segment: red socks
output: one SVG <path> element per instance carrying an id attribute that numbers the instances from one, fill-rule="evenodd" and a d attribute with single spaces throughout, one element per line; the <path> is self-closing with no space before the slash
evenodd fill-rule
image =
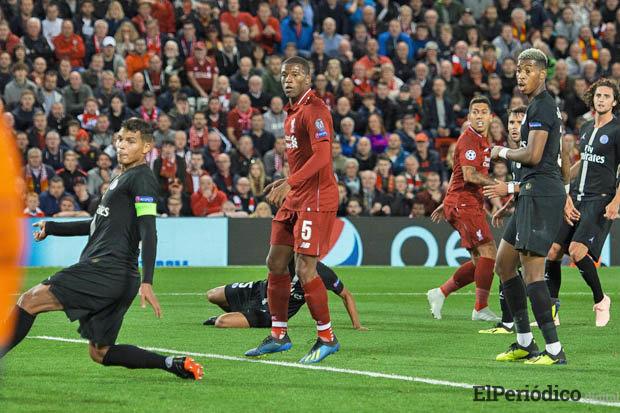
<path id="1" fill-rule="evenodd" d="M 473 282 L 475 278 L 475 272 L 476 268 L 471 260 L 469 260 L 458 268 L 451 278 L 446 281 L 440 288 L 444 296 L 447 297 L 451 293 Z"/>
<path id="2" fill-rule="evenodd" d="M 268 278 L 268 289 L 267 293 L 269 309 L 272 321 L 272 326 L 271 333 L 273 337 L 280 339 L 284 337 L 287 331 L 288 311 L 288 305 L 290 297 L 291 281 L 289 274 L 276 275 L 270 272 Z"/>
<path id="3" fill-rule="evenodd" d="M 478 311 L 488 306 L 488 300 L 490 289 L 492 285 L 495 260 L 484 257 L 480 257 L 475 268 L 475 275 L 474 277 L 476 285 L 476 296 L 475 309 Z"/>
<path id="4" fill-rule="evenodd" d="M 318 336 L 325 342 L 331 342 L 334 338 L 331 326 L 327 295 L 327 291 L 320 277 L 316 276 L 310 281 L 303 285 L 305 299 L 311 314 L 313 318 L 317 323 Z"/>

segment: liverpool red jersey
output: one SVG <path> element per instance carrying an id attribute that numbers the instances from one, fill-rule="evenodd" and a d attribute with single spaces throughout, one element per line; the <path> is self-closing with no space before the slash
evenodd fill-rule
<path id="1" fill-rule="evenodd" d="M 453 172 L 450 185 L 443 204 L 459 207 L 473 207 L 482 209 L 484 201 L 481 186 L 465 182 L 463 177 L 462 166 L 471 166 L 484 175 L 488 175 L 490 164 L 490 149 L 486 137 L 479 134 L 470 126 L 465 131 L 458 139 L 454 153 Z"/>
<path id="2" fill-rule="evenodd" d="M 287 156 L 291 176 L 300 169 L 309 159 L 313 155 L 315 146 L 322 141 L 332 142 L 334 138 L 334 132 L 331 114 L 324 102 L 309 89 L 294 105 L 287 105 L 286 109 L 287 115 L 284 126 Z M 338 210 L 338 191 L 331 161 L 329 164 L 312 177 L 293 186 L 284 203 L 284 208 L 295 211 L 333 212 Z"/>

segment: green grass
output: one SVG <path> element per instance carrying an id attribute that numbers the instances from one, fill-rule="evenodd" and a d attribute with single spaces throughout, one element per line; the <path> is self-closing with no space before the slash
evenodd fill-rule
<path id="1" fill-rule="evenodd" d="M 205 379 L 200 382 L 183 381 L 161 371 L 133 371 L 121 368 L 106 368 L 90 362 L 85 344 L 27 339 L 5 358 L 0 393 L 0 412 L 98 412 L 223 411 L 234 412 L 322 410 L 326 412 L 427 411 L 538 411 L 551 405 L 554 411 L 603 411 L 609 407 L 560 402 L 473 402 L 473 390 L 406 381 L 256 363 L 196 357 L 205 367 Z M 476 331 L 490 324 L 470 321 L 474 295 L 453 295 L 445 303 L 443 320 L 432 320 L 425 295 L 367 295 L 379 293 L 423 293 L 444 281 L 453 271 L 445 268 L 337 268 L 344 283 L 356 296 L 362 322 L 371 331 L 361 332 L 353 330 L 340 299 L 330 294 L 333 323 L 342 346 L 340 352 L 324 361 L 323 366 L 477 384 L 488 384 L 520 389 L 556 385 L 561 389 L 578 389 L 584 397 L 607 398 L 620 403 L 620 367 L 618 313 L 612 310 L 612 320 L 607 328 L 595 328 L 591 296 L 585 293 L 590 291 L 574 269 L 563 269 L 560 338 L 566 350 L 569 364 L 565 366 L 543 367 L 497 363 L 492 359 L 509 345 L 513 337 L 481 335 Z M 165 316 L 158 321 L 150 309 L 141 309 L 136 301 L 126 317 L 118 342 L 183 351 L 239 356 L 263 339 L 268 330 L 228 330 L 202 327 L 202 321 L 208 316 L 219 314 L 218 308 L 207 303 L 202 295 L 171 296 L 162 293 L 197 293 L 230 282 L 264 278 L 265 270 L 257 267 L 233 268 L 221 268 L 157 270 L 156 287 Z M 293 350 L 264 359 L 296 363 L 310 347 L 316 334 L 306 307 L 290 322 Z M 70 324 L 62 312 L 39 315 L 30 335 L 78 339 L 77 324 Z M 619 299 L 620 269 L 602 269 L 602 283 L 616 305 Z M 26 286 L 31 286 L 52 273 L 52 269 L 30 269 Z M 490 307 L 499 311 L 495 284 Z M 534 331 L 538 344 L 544 344 L 539 331 Z M 464 292 L 473 292 L 471 285 Z"/>

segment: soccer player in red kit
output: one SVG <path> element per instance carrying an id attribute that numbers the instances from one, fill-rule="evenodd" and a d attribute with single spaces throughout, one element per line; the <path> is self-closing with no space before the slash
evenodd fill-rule
<path id="1" fill-rule="evenodd" d="M 288 350 L 293 346 L 287 332 L 288 308 L 291 287 L 288 264 L 294 256 L 296 272 L 301 282 L 308 307 L 317 327 L 318 337 L 313 347 L 299 362 L 305 364 L 316 363 L 339 350 L 340 346 L 332 330 L 328 305 L 327 291 L 316 271 L 318 257 L 326 252 L 338 205 L 338 192 L 331 159 L 331 146 L 334 136 L 331 114 L 326 105 L 310 90 L 311 78 L 309 63 L 305 59 L 295 56 L 286 60 L 281 66 L 281 82 L 289 103 L 286 108 L 285 135 L 287 157 L 291 174 L 288 178 L 275 181 L 265 189 L 267 201 L 280 208 L 272 222 L 270 249 L 267 259 L 267 265 L 269 270 L 267 295 L 272 324 L 271 334 L 258 346 L 244 354 L 252 357 Z"/>
<path id="2" fill-rule="evenodd" d="M 492 117 L 490 103 L 486 97 L 476 97 L 470 102 L 468 119 L 471 124 L 458 139 L 454 157 L 454 170 L 444 202 L 430 216 L 436 223 L 445 218 L 458 232 L 461 238 L 461 245 L 471 253 L 471 259 L 460 266 L 451 278 L 440 287 L 428 291 L 427 295 L 433 316 L 437 319 L 441 319 L 441 311 L 445 298 L 451 293 L 475 281 L 476 287 L 476 301 L 471 320 L 497 321 L 500 319 L 488 308 L 488 298 L 492 283 L 496 251 L 496 245 L 485 215 L 482 187 L 495 182 L 488 174 L 490 163 L 490 148 L 486 136 Z"/>

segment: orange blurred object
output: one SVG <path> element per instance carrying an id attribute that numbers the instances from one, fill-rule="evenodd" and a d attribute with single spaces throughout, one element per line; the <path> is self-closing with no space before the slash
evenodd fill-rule
<path id="1" fill-rule="evenodd" d="M 24 240 L 22 228 L 21 210 L 23 209 L 23 197 L 24 185 L 20 173 L 22 165 L 15 143 L 15 139 L 11 129 L 6 125 L 3 109 L 0 105 L 0 223 L 0 283 L 0 346 L 6 344 L 11 336 L 13 329 L 13 320 L 7 320 L 16 301 L 16 295 L 21 287 L 22 271 L 20 265 L 20 257 L 22 253 Z"/>

